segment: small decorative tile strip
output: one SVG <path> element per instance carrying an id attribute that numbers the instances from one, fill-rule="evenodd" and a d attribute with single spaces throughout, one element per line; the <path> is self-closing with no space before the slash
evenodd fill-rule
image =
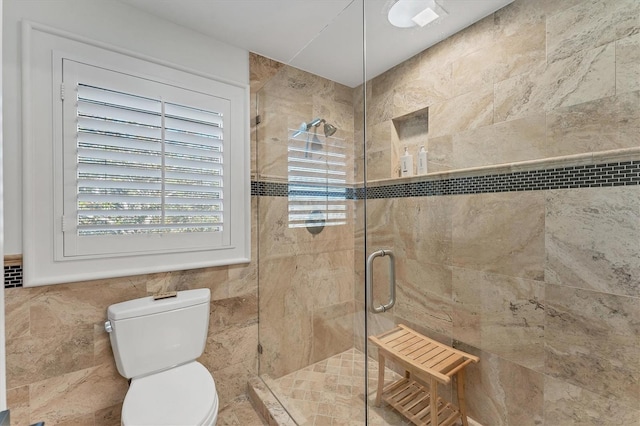
<path id="1" fill-rule="evenodd" d="M 21 265 L 12 265 L 10 266 L 4 266 L 4 288 L 14 288 L 23 286 L 23 271 Z"/>
<path id="2" fill-rule="evenodd" d="M 345 198 L 358 200 L 369 199 L 414 197 L 487 193 L 563 189 L 640 185 L 640 160 L 629 161 L 564 167 L 465 177 L 438 178 L 416 182 L 402 183 L 368 187 L 347 188 Z M 289 196 L 289 187 L 286 183 L 252 182 L 252 196 Z"/>
<path id="3" fill-rule="evenodd" d="M 355 199 L 365 199 L 412 197 L 506 192 L 563 189 L 636 185 L 640 184 L 640 160 L 592 165 L 585 165 L 548 169 L 525 171 L 488 175 L 451 178 L 372 187 L 365 188 L 358 188 L 355 195 Z"/>

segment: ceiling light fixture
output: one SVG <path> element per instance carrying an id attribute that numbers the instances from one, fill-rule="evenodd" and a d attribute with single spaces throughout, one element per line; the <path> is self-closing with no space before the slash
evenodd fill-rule
<path id="1" fill-rule="evenodd" d="M 417 25 L 423 27 L 447 15 L 447 12 L 433 0 L 397 0 L 390 8 L 388 14 L 388 19 L 391 24 L 400 28 L 410 28 Z"/>

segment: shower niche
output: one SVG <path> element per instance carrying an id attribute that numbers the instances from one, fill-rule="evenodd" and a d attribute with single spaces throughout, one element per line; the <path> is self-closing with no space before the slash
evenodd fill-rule
<path id="1" fill-rule="evenodd" d="M 397 178 L 401 176 L 401 160 L 406 148 L 408 152 L 413 158 L 413 171 L 412 176 L 418 175 L 418 171 L 419 153 L 422 146 L 428 151 L 428 142 L 429 116 L 428 107 L 406 114 L 393 118 L 392 144 L 391 148 L 392 156 L 392 169 L 391 174 L 392 178 Z"/>

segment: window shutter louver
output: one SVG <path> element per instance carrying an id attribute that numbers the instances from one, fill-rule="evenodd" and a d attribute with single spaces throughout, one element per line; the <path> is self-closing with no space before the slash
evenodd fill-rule
<path id="1" fill-rule="evenodd" d="M 79 235 L 199 232 L 220 232 L 223 228 L 223 117 L 221 113 L 199 109 L 80 83 L 77 87 L 77 101 L 78 143 L 77 150 L 78 178 L 77 191 L 78 203 L 77 231 Z"/>
<path id="2" fill-rule="evenodd" d="M 288 215 L 290 228 L 305 227 L 330 226 L 347 224 L 346 150 L 343 139 L 320 136 L 312 132 L 300 132 L 296 130 L 289 130 L 288 149 Z"/>

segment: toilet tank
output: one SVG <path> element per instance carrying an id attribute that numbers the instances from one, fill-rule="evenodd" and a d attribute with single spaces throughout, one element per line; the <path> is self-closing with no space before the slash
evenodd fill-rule
<path id="1" fill-rule="evenodd" d="M 104 324 L 109 334 L 118 371 L 123 377 L 130 378 L 142 376 L 194 360 L 203 353 L 207 338 L 209 319 L 210 289 L 178 291 L 176 297 L 154 300 L 153 296 L 131 300 L 109 306 L 108 311 L 108 321 Z"/>

